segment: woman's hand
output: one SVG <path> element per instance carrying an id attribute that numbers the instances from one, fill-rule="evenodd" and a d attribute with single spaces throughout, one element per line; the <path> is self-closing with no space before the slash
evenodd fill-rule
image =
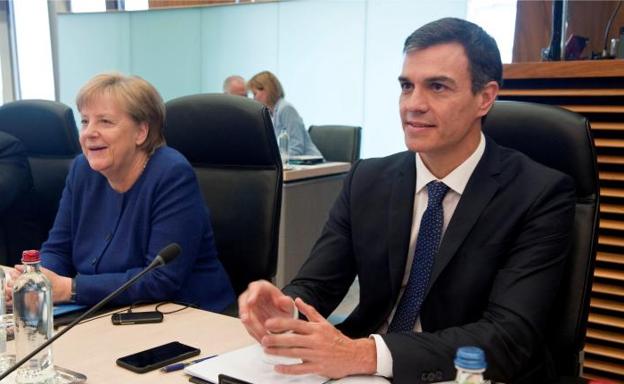
<path id="1" fill-rule="evenodd" d="M 41 267 L 41 272 L 47 277 L 51 284 L 52 290 L 52 298 L 54 303 L 71 301 L 71 290 L 72 278 L 61 276 L 48 269 Z M 12 275 L 13 282 L 20 274 L 24 272 L 24 265 L 16 265 L 15 268 L 17 275 Z M 12 286 L 11 284 L 10 294 L 12 302 Z M 7 289 L 7 299 L 9 294 L 9 289 Z"/>
<path id="2" fill-rule="evenodd" d="M 14 282 L 21 274 L 21 272 L 15 268 L 13 268 L 6 266 L 0 266 L 3 268 L 5 275 L 5 298 L 7 307 L 12 305 L 12 298 L 13 286 Z"/>

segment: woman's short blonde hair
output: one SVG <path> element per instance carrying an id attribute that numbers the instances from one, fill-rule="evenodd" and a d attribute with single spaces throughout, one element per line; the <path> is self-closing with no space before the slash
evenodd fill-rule
<path id="1" fill-rule="evenodd" d="M 111 96 L 118 104 L 137 124 L 146 122 L 148 126 L 148 136 L 140 148 L 150 155 L 159 147 L 166 144 L 163 132 L 163 128 L 165 116 L 165 107 L 162 98 L 156 89 L 147 81 L 137 76 L 127 76 L 117 73 L 107 73 L 97 75 L 89 80 L 80 90 L 76 98 L 76 103 L 79 111 L 85 106 L 92 102 L 96 102 L 100 96 Z"/>
<path id="2" fill-rule="evenodd" d="M 269 71 L 262 71 L 251 78 L 248 82 L 248 89 L 251 90 L 255 89 L 258 90 L 265 90 L 267 93 L 267 102 L 269 103 L 269 107 L 274 107 L 279 100 L 285 96 L 285 94 L 281 84 L 275 75 Z"/>

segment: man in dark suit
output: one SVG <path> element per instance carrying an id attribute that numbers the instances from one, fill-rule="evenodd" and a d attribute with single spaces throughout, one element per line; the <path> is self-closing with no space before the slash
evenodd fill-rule
<path id="1" fill-rule="evenodd" d="M 555 375 L 544 340 L 546 324 L 568 250 L 574 210 L 574 184 L 569 177 L 538 164 L 518 152 L 499 146 L 481 133 L 481 123 L 496 98 L 501 83 L 502 66 L 496 42 L 479 27 L 464 20 L 448 18 L 432 22 L 416 30 L 405 42 L 403 66 L 399 81 L 401 87 L 400 110 L 407 151 L 384 158 L 359 161 L 353 167 L 319 239 L 298 275 L 282 292 L 268 282 L 253 282 L 239 299 L 241 320 L 250 334 L 260 341 L 267 353 L 301 358 L 301 364 L 275 366 L 276 371 L 291 374 L 315 373 L 335 378 L 356 374 L 377 374 L 392 378 L 397 383 L 435 382 L 454 378 L 453 355 L 459 346 L 476 345 L 485 350 L 488 364 L 486 376 L 497 381 L 534 383 L 547 381 Z M 356 275 L 359 279 L 360 303 L 344 322 L 333 328 L 325 319 L 342 299 Z M 289 319 L 293 302 L 306 319 Z"/>

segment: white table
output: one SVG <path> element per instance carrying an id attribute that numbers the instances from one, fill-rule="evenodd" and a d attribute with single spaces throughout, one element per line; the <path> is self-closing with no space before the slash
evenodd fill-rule
<path id="1" fill-rule="evenodd" d="M 277 286 L 282 287 L 292 279 L 308 256 L 314 243 L 318 239 L 329 212 L 342 187 L 344 177 L 351 167 L 351 163 L 337 162 L 328 162 L 309 166 L 297 166 L 284 171 L 284 179 L 278 250 L 278 260 L 276 280 Z"/>
<path id="2" fill-rule="evenodd" d="M 187 383 L 189 378 L 181 371 L 163 373 L 158 370 L 142 374 L 135 373 L 116 365 L 117 358 L 173 341 L 178 341 L 201 349 L 201 354 L 193 359 L 221 353 L 248 345 L 255 342 L 247 333 L 238 319 L 196 309 L 188 308 L 180 312 L 165 315 L 162 323 L 134 325 L 112 325 L 109 315 L 77 326 L 66 333 L 53 344 L 54 364 L 87 375 L 87 383 Z M 168 311 L 180 307 L 176 305 L 166 305 L 161 307 L 161 311 Z M 9 342 L 9 349 L 14 348 L 13 342 Z"/>

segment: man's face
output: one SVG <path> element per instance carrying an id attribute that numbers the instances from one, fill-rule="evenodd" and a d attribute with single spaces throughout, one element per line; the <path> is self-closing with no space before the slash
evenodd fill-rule
<path id="1" fill-rule="evenodd" d="M 244 97 L 247 97 L 247 90 L 244 82 L 239 80 L 235 80 L 231 82 L 230 81 L 229 88 L 226 92 L 230 94 Z"/>
<path id="2" fill-rule="evenodd" d="M 401 89 L 399 105 L 406 146 L 410 151 L 419 152 L 428 168 L 434 162 L 457 166 L 475 150 L 479 142 L 481 124 L 480 120 L 489 110 L 496 96 L 498 88 L 495 81 L 488 83 L 483 90 L 473 94 L 471 90 L 471 78 L 468 61 L 462 45 L 456 43 L 446 43 L 407 53 L 405 57 L 401 74 L 399 78 Z"/>

